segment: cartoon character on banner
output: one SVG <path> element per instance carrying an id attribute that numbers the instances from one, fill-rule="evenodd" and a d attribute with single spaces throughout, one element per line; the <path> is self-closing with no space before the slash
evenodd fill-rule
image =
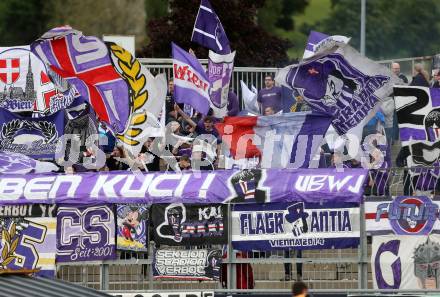
<path id="1" fill-rule="evenodd" d="M 207 265 L 205 268 L 205 276 L 214 280 L 219 280 L 220 276 L 220 272 L 222 261 L 222 251 L 220 250 L 209 250 L 207 256 Z"/>
<path id="2" fill-rule="evenodd" d="M 234 203 L 243 202 L 253 202 L 262 203 L 266 202 L 266 190 L 261 189 L 259 186 L 265 179 L 265 171 L 258 169 L 245 169 L 240 171 L 233 175 L 230 179 L 230 189 L 233 194 L 233 197 L 227 200 Z"/>
<path id="3" fill-rule="evenodd" d="M 295 237 L 299 237 L 303 234 L 308 232 L 308 225 L 306 219 L 309 215 L 304 211 L 304 203 L 300 202 L 292 205 L 287 208 L 288 212 L 288 213 L 285 217 L 287 221 L 288 222 L 292 224 L 293 224 L 292 231 Z"/>
<path id="4" fill-rule="evenodd" d="M 120 233 L 126 242 L 122 245 L 127 246 L 138 245 L 135 247 L 141 248 L 145 248 L 147 241 L 147 229 L 148 227 L 146 223 L 148 219 L 148 210 L 144 207 L 135 206 L 131 206 L 125 205 L 118 209 L 118 221 L 123 221 L 117 225 L 120 229 L 119 235 Z"/>
<path id="5" fill-rule="evenodd" d="M 176 242 L 181 242 L 183 238 L 182 233 L 183 228 L 183 224 L 186 220 L 186 210 L 185 206 L 181 203 L 174 203 L 166 207 L 164 213 L 164 222 L 158 226 L 156 230 L 158 235 L 161 237 L 166 238 L 172 239 Z"/>
<path id="6" fill-rule="evenodd" d="M 440 289 L 440 244 L 432 241 L 428 238 L 426 242 L 420 245 L 415 249 L 414 254 L 414 273 L 418 280 L 420 288 L 427 289 Z"/>
<path id="7" fill-rule="evenodd" d="M 333 114 L 337 109 L 352 105 L 352 100 L 357 100 L 362 102 L 362 92 L 366 92 L 366 95 L 374 96 L 374 92 L 388 82 L 389 78 L 381 75 L 369 76 L 364 74 L 350 65 L 345 61 L 344 57 L 338 54 L 333 54 L 294 68 L 288 73 L 287 82 L 292 82 L 297 88 L 301 95 L 307 99 L 308 103 L 316 108 L 321 109 L 325 112 L 329 111 Z"/>

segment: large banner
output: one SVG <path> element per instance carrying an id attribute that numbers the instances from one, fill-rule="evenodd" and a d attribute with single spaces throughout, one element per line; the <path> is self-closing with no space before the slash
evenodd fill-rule
<path id="1" fill-rule="evenodd" d="M 233 205 L 232 218 L 232 244 L 234 249 L 244 251 L 248 250 L 299 249 L 319 249 L 340 248 L 355 248 L 359 246 L 360 229 L 359 204 L 353 203 L 342 203 L 334 201 L 325 203 L 307 203 L 301 202 L 237 205 Z"/>
<path id="2" fill-rule="evenodd" d="M 410 153 L 407 159 L 408 167 L 417 166 L 433 166 L 439 162 L 440 154 L 438 149 L 440 148 L 440 89 L 421 87 L 395 86 L 394 91 L 396 110 L 402 145 L 402 149 L 407 149 Z"/>
<path id="3" fill-rule="evenodd" d="M 51 203 L 72 203 L 81 204 L 89 202 L 124 203 L 173 203 L 177 200 L 184 203 L 263 202 L 288 202 L 293 201 L 316 202 L 332 201 L 347 202 L 360 202 L 364 190 L 364 186 L 367 170 L 363 169 L 346 169 L 342 172 L 332 169 L 270 169 L 266 170 L 250 169 L 251 170 L 224 170 L 183 173 L 150 173 L 143 175 L 124 172 L 99 172 L 68 175 L 54 174 L 0 175 L 0 204 Z"/>
<path id="4" fill-rule="evenodd" d="M 174 246 L 179 245 L 186 246 L 190 245 L 223 244 L 227 244 L 228 228 L 227 205 L 223 204 L 209 204 L 185 205 L 181 203 L 176 203 L 172 204 L 156 204 L 152 205 L 152 219 L 154 234 L 154 241 L 158 244 L 162 244 Z"/>
<path id="5" fill-rule="evenodd" d="M 25 118 L 12 113 L 5 109 L 0 108 L 0 151 L 5 151 L 15 153 L 19 153 L 37 158 L 54 158 L 59 139 L 64 133 L 64 112 L 61 111 L 50 116 L 41 118 Z"/>
<path id="6" fill-rule="evenodd" d="M 420 289 L 440 289 L 440 268 L 439 264 L 440 256 L 440 235 L 420 236 L 373 236 L 371 261 L 372 265 L 373 279 L 374 288 L 379 289 L 409 289 L 413 290 Z"/>
<path id="7" fill-rule="evenodd" d="M 101 204 L 92 206 L 82 206 L 62 205 L 58 207 L 57 222 L 57 262 L 65 262 L 102 260 L 113 259 L 116 257 L 115 230 L 115 222 L 113 206 L 109 204 Z"/>
<path id="8" fill-rule="evenodd" d="M 80 32 L 67 26 L 52 29 L 31 44 L 32 52 L 48 65 L 57 76 L 68 81 L 75 89 L 82 100 L 89 103 L 101 121 L 107 122 L 118 138 L 128 149 L 137 146 L 145 141 L 148 128 L 153 124 L 157 125 L 158 123 L 148 123 L 154 118 L 146 115 L 147 111 L 157 118 L 164 103 L 166 92 L 166 80 L 164 75 L 153 76 L 142 64 L 125 49 L 111 42 L 105 43 L 95 36 L 85 36 Z M 63 105 L 56 108 L 64 109 Z"/>
<path id="9" fill-rule="evenodd" d="M 382 197 L 378 198 L 372 197 L 366 197 L 365 204 L 366 226 L 366 231 L 373 235 L 385 235 L 389 234 L 404 235 L 428 235 L 432 233 L 440 233 L 439 209 L 440 203 L 439 197 L 429 198 L 426 196 L 400 196 L 395 198 L 387 197 Z"/>
<path id="10" fill-rule="evenodd" d="M 56 205 L 35 205 L 9 205 L 0 207 L 0 228 L 1 232 L 0 247 L 0 265 L 2 269 L 10 269 L 14 270 L 23 269 L 40 269 L 36 275 L 50 277 L 54 277 L 55 273 L 56 237 Z"/>
<path id="11" fill-rule="evenodd" d="M 234 61 L 235 55 L 235 51 L 229 54 L 223 55 L 217 54 L 213 51 L 209 51 L 208 70 L 208 79 L 211 85 L 209 92 L 210 93 L 211 107 L 214 113 L 213 115 L 218 118 L 222 118 L 227 115 L 227 112 L 229 88 L 233 72 Z"/>
<path id="12" fill-rule="evenodd" d="M 53 102 L 67 99 L 53 84 L 50 79 L 51 70 L 47 68 L 43 62 L 30 51 L 30 46 L 18 46 L 14 47 L 0 47 L 0 107 L 4 108 L 12 112 L 31 112 L 41 102 Z M 68 97 L 73 101 L 73 96 Z"/>
<path id="13" fill-rule="evenodd" d="M 397 79 L 388 68 L 364 57 L 349 45 L 335 47 L 333 42 L 326 45 L 327 51 L 323 49 L 323 53 L 308 60 L 305 60 L 298 64 L 285 67 L 278 72 L 276 79 L 278 83 L 297 90 L 314 111 L 319 111 L 332 115 L 332 124 L 339 135 L 345 134 L 366 120 L 377 103 L 392 93 L 394 83 Z"/>
<path id="14" fill-rule="evenodd" d="M 219 280 L 222 261 L 222 251 L 214 249 L 202 249 L 182 250 L 158 249 L 154 251 L 153 265 L 153 275 L 155 279 L 164 278 L 168 278 L 186 280 Z"/>
<path id="15" fill-rule="evenodd" d="M 266 116 L 248 116 L 226 117 L 222 123 L 214 124 L 222 138 L 222 141 L 226 144 L 229 149 L 231 155 L 236 159 L 250 158 L 255 157 L 261 159 L 260 168 L 308 168 L 312 157 L 316 154 L 322 142 L 324 135 L 328 129 L 331 121 L 330 117 L 323 114 L 315 114 L 308 112 L 297 112 Z"/>
<path id="16" fill-rule="evenodd" d="M 117 220 L 117 249 L 124 250 L 139 251 L 148 252 L 148 237 L 149 215 L 149 209 L 147 205 L 143 204 L 119 204 L 116 206 Z"/>

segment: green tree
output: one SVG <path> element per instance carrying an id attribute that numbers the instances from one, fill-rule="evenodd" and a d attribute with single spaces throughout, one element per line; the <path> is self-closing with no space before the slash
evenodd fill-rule
<path id="1" fill-rule="evenodd" d="M 270 32 L 276 32 L 276 30 L 280 30 L 290 31 L 294 29 L 295 25 L 293 17 L 294 15 L 303 13 L 305 8 L 309 4 L 309 0 L 276 0 L 274 1 L 266 1 L 263 7 L 259 9 L 257 14 L 258 24 Z"/>
<path id="2" fill-rule="evenodd" d="M 51 17 L 49 21 L 49 27 L 54 27 L 67 24 L 87 35 L 91 35 L 101 37 L 105 34 L 135 35 L 136 39 L 136 48 L 142 47 L 145 43 L 146 34 L 145 29 L 146 17 L 145 0 L 65 0 L 61 1 L 57 0 L 46 0 L 47 9 L 51 11 Z"/>
<path id="3" fill-rule="evenodd" d="M 236 66 L 266 66 L 285 65 L 288 60 L 286 52 L 289 45 L 287 41 L 269 33 L 265 30 L 255 21 L 257 12 L 264 4 L 265 0 L 211 0 L 210 2 L 220 19 L 224 27 L 231 45 L 232 49 L 237 51 L 236 62 Z M 170 12 L 167 16 L 150 20 L 148 24 L 147 30 L 150 43 L 137 55 L 145 57 L 170 57 L 172 41 L 186 49 L 193 48 L 199 57 L 207 57 L 208 53 L 206 49 L 190 41 L 195 20 L 200 2 L 200 0 L 173 0 L 169 2 L 169 8 Z"/>
<path id="4" fill-rule="evenodd" d="M 439 1 L 435 0 L 367 0 L 366 28 L 366 52 L 367 56 L 377 59 L 385 59 L 427 55 L 431 55 L 439 52 L 439 48 L 438 43 L 433 36 L 439 36 L 440 32 L 440 23 L 438 19 L 440 11 Z M 332 0 L 332 9 L 327 19 L 323 21 L 315 28 L 325 33 L 333 35 L 333 34 L 344 35 L 352 37 L 351 43 L 354 47 L 359 48 L 360 40 L 360 1 L 346 0 Z M 307 31 L 311 28 L 306 25 L 301 28 L 302 31 Z"/>
<path id="5" fill-rule="evenodd" d="M 37 38 L 46 31 L 46 24 L 48 17 L 47 11 L 44 8 L 45 0 L 29 0 L 25 1 L 21 0 L 2 0 L 0 3 L 0 30 L 1 42 L 3 46 L 23 45 L 28 44 Z"/>

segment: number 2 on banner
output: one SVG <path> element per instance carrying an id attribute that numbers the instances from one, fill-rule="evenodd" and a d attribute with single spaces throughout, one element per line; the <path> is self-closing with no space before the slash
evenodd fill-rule
<path id="1" fill-rule="evenodd" d="M 27 268 L 31 269 L 36 268 L 39 259 L 39 255 L 34 245 L 43 243 L 46 237 L 47 227 L 43 225 L 37 224 L 29 221 L 29 226 L 22 231 L 20 242 L 15 251 L 16 258 L 13 265 L 9 266 L 9 268 L 14 269 Z"/>

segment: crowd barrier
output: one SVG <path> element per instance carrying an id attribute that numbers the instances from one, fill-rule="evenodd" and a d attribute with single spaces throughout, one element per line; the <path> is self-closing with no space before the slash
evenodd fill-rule
<path id="1" fill-rule="evenodd" d="M 241 102 L 241 91 L 240 80 L 244 81 L 248 86 L 248 87 L 255 86 L 257 90 L 264 88 L 264 79 L 266 75 L 274 75 L 278 72 L 279 68 L 269 67 L 234 67 L 234 70 L 231 82 L 231 88 L 237 95 Z M 431 70 L 432 60 L 432 56 L 426 56 L 422 57 L 402 58 L 401 59 L 383 60 L 377 62 L 384 65 L 390 66 L 392 62 L 396 62 L 400 63 L 402 73 L 410 80 L 413 75 L 413 71 L 415 63 L 422 63 L 427 70 Z M 143 65 L 147 66 L 150 71 L 158 73 L 165 73 L 168 80 L 172 77 L 172 59 L 164 58 L 140 58 L 139 60 Z M 207 65 L 207 59 L 200 59 L 202 65 Z"/>
<path id="2" fill-rule="evenodd" d="M 283 251 L 255 252 L 248 254 L 247 258 L 240 257 L 232 250 L 230 233 L 228 237 L 227 257 L 223 262 L 227 271 L 227 278 L 220 281 L 188 281 L 164 279 L 158 280 L 153 280 L 152 271 L 152 245 L 148 254 L 137 255 L 126 253 L 118 253 L 118 260 L 98 262 L 62 263 L 57 265 L 57 277 L 64 280 L 97 289 L 114 293 L 147 292 L 167 292 L 171 291 L 188 292 L 212 292 L 229 294 L 236 292 L 247 293 L 266 292 L 276 292 L 285 293 L 289 291 L 301 268 L 302 272 L 301 279 L 308 283 L 311 289 L 317 292 L 349 292 L 349 295 L 364 294 L 371 295 L 379 292 L 373 290 L 371 266 L 370 260 L 371 254 L 371 238 L 365 233 L 365 212 L 363 203 L 360 210 L 360 248 L 344 249 L 310 250 L 302 251 L 302 255 L 292 252 L 287 254 Z M 405 194 L 404 184 L 410 184 L 408 195 L 436 195 L 436 186 L 438 179 L 433 173 L 440 168 L 393 168 L 370 171 L 368 185 L 364 198 L 368 196 L 385 200 L 387 196 L 397 196 Z M 241 269 L 241 275 L 247 275 L 246 269 L 252 269 L 255 286 L 250 290 L 237 289 L 237 272 Z M 386 191 L 381 192 L 367 191 L 386 184 Z M 290 265 L 291 273 L 291 278 L 286 280 L 286 265 Z M 231 205 L 228 209 L 229 225 L 231 222 Z M 414 292 L 414 294 L 427 294 L 430 290 Z M 430 183 L 417 181 L 429 179 Z M 417 177 L 409 173 L 417 172 Z"/>

